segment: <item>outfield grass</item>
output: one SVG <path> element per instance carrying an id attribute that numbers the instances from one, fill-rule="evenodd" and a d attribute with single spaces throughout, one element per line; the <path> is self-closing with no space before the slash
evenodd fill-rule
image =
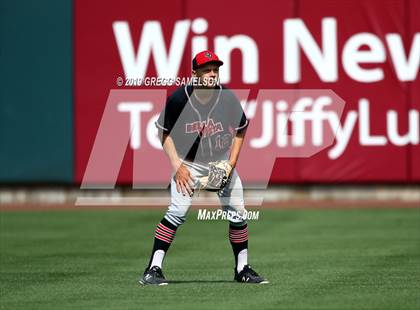
<path id="1" fill-rule="evenodd" d="M 187 223 L 180 229 L 165 262 L 164 270 L 167 278 L 176 282 L 164 287 L 140 287 L 136 280 L 148 261 L 155 227 L 164 211 L 125 210 L 29 211 L 1 212 L 0 249 L 1 309 L 241 309 L 420 309 L 420 209 L 354 209 L 349 210 L 262 210 L 259 220 L 250 224 L 250 254 L 252 266 L 272 282 L 268 285 L 247 285 L 233 282 L 233 259 L 227 236 L 227 223 L 222 221 L 204 222 L 197 221 L 195 210 L 190 213 Z"/>

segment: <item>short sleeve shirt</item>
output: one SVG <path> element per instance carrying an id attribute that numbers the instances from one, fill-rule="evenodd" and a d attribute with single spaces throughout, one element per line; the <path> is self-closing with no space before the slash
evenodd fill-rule
<path id="1" fill-rule="evenodd" d="M 203 163 L 218 160 L 225 158 L 230 149 L 234 137 L 239 133 L 245 130 L 248 125 L 248 121 L 238 99 L 232 91 L 223 86 L 219 86 L 215 89 L 211 98 L 208 103 L 204 104 L 199 101 L 193 92 L 195 90 L 189 85 L 178 88 L 172 95 L 168 97 L 165 106 L 156 123 L 158 129 L 170 135 L 174 142 L 179 157 L 188 160 Z"/>

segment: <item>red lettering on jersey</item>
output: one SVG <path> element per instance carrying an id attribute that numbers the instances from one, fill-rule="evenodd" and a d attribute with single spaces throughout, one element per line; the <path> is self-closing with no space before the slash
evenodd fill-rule
<path id="1" fill-rule="evenodd" d="M 212 136 L 223 131 L 223 127 L 221 122 L 214 123 L 213 119 L 209 119 L 208 121 L 202 121 L 201 123 L 198 121 L 191 123 L 187 123 L 186 126 L 186 133 L 198 133 L 203 137 L 207 137 Z"/>

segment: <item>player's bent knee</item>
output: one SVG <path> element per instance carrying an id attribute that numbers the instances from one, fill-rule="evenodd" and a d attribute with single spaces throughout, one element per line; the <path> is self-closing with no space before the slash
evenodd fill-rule
<path id="1" fill-rule="evenodd" d="M 164 218 L 172 224 L 178 227 L 184 223 L 186 219 L 186 215 L 178 215 L 168 211 L 165 215 Z"/>

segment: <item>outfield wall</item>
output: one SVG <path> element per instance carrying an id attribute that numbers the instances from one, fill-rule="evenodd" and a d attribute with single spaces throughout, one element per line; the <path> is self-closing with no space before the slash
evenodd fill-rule
<path id="1" fill-rule="evenodd" d="M 260 7 L 244 2 L 212 1 L 213 10 L 201 2 L 180 0 L 174 1 L 87 1 L 76 0 L 57 3 L 48 0 L 36 8 L 25 2 L 2 4 L 1 16 L 2 69 L 1 122 L 0 183 L 62 182 L 77 184 L 82 182 L 112 89 L 129 93 L 139 89 L 163 89 L 161 87 L 117 85 L 119 76 L 124 82 L 153 77 L 187 77 L 190 73 L 191 55 L 204 48 L 214 49 L 226 63 L 221 69 L 222 81 L 233 89 L 249 89 L 249 94 L 243 103 L 253 126 L 248 135 L 239 168 L 244 174 L 259 181 L 257 158 L 270 167 L 274 165 L 271 181 L 275 183 L 418 183 L 420 179 L 419 113 L 420 109 L 420 79 L 418 74 L 420 54 L 420 3 L 415 0 L 330 1 L 324 0 L 315 2 L 308 0 L 267 1 Z M 262 89 L 292 89 L 296 98 L 286 102 L 292 106 L 306 95 L 304 89 L 329 89 L 345 102 L 343 111 L 334 115 L 341 127 L 331 129 L 326 121 L 320 130 L 341 135 L 307 158 L 301 151 L 312 147 L 316 142 L 306 130 L 294 132 L 294 124 L 288 123 L 287 131 L 302 140 L 304 145 L 289 141 L 285 147 L 279 140 L 278 116 L 281 112 L 275 102 L 265 105 L 257 100 Z M 151 100 L 151 108 L 138 114 L 137 139 L 142 142 L 135 147 L 130 117 L 135 114 L 118 111 L 116 101 L 111 112 L 123 125 L 117 130 L 122 136 L 110 135 L 104 153 L 119 153 L 116 172 L 105 176 L 101 183 L 132 184 L 138 169 L 152 168 L 146 175 L 167 166 L 161 150 L 156 147 L 156 136 L 151 125 L 164 102 Z M 308 110 L 314 116 L 323 112 L 313 112 L 316 100 L 315 94 Z M 142 168 L 133 168 L 139 155 L 145 164 Z M 162 182 L 168 180 L 163 174 L 153 181 Z M 143 98 L 133 96 L 131 103 L 135 104 Z M 295 155 L 284 155 L 286 146 Z M 122 140 L 123 150 L 113 142 Z M 114 163 L 105 162 L 105 169 Z M 170 93 L 175 87 L 165 87 Z"/>
<path id="2" fill-rule="evenodd" d="M 72 4 L 70 0 L 57 1 L 49 0 L 36 2 L 19 0 L 17 1 L 2 1 L 0 5 L 0 150 L 0 182 L 6 183 L 73 182 L 74 171 L 73 116 L 73 54 L 72 29 L 73 15 Z"/>

